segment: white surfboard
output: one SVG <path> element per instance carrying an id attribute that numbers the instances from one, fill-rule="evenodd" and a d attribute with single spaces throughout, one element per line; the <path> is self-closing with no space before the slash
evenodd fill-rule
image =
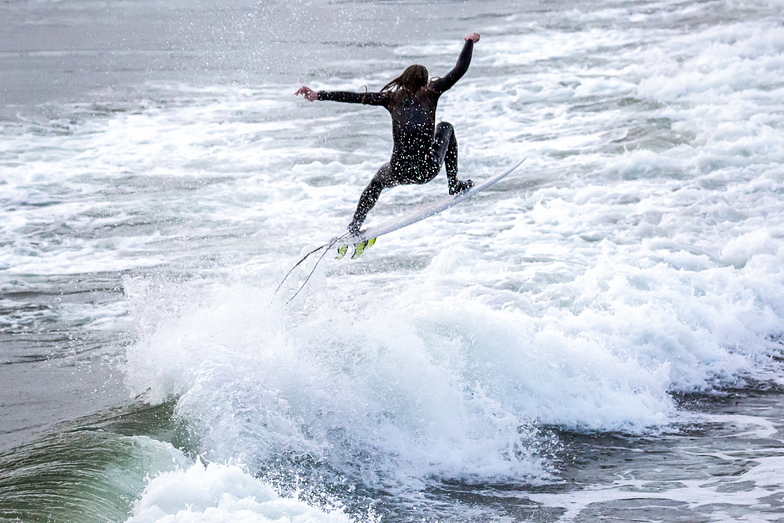
<path id="1" fill-rule="evenodd" d="M 471 188 L 456 195 L 447 196 L 403 216 L 360 231 L 359 235 L 346 235 L 337 239 L 331 247 L 337 247 L 342 256 L 347 249 L 340 249 L 354 244 L 355 248 L 354 258 L 358 257 L 364 249 L 370 246 L 377 237 L 390 233 L 434 215 L 471 198 L 480 192 L 492 186 L 516 170 L 525 160 L 524 159 L 506 171 L 486 181 L 480 185 L 476 185 Z M 361 245 L 365 242 L 369 242 L 365 245 Z"/>
<path id="2" fill-rule="evenodd" d="M 313 268 L 298 289 L 287 302 L 291 302 L 300 292 L 308 281 L 327 252 L 333 248 L 338 248 L 338 258 L 343 258 L 347 254 L 349 245 L 354 247 L 353 259 L 357 258 L 368 248 L 373 245 L 377 237 L 390 233 L 434 215 L 459 203 L 468 200 L 478 193 L 493 185 L 517 169 L 526 160 L 524 159 L 506 171 L 488 180 L 481 184 L 459 194 L 445 197 L 401 217 L 361 231 L 359 235 L 354 236 L 347 234 L 334 238 L 329 242 L 314 249 L 303 256 L 285 275 L 275 291 L 277 293 L 294 270 L 312 255 L 318 252 L 323 251 Z"/>

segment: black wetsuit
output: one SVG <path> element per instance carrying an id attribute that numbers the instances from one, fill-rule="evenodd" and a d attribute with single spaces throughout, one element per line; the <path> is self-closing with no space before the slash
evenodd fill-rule
<path id="1" fill-rule="evenodd" d="M 445 163 L 450 193 L 454 194 L 471 186 L 471 182 L 457 181 L 458 151 L 453 126 L 445 121 L 435 125 L 436 110 L 439 97 L 450 88 L 465 74 L 471 61 L 473 41 L 469 39 L 465 43 L 456 65 L 446 76 L 433 80 L 426 86 L 411 94 L 403 90 L 362 93 L 318 91 L 318 100 L 324 100 L 382 106 L 392 115 L 394 147 L 390 161 L 383 165 L 363 192 L 349 230 L 355 234 L 374 205 L 383 189 L 403 184 L 422 184 L 430 181 L 440 172 L 441 164 Z"/>

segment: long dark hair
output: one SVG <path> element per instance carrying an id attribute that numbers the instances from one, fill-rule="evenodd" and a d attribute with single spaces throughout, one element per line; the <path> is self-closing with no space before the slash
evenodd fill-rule
<path id="1" fill-rule="evenodd" d="M 391 81 L 382 88 L 381 91 L 390 91 L 397 92 L 402 90 L 407 94 L 412 95 L 422 88 L 428 85 L 429 79 L 428 71 L 424 66 L 415 64 L 407 67 L 401 75 Z"/>

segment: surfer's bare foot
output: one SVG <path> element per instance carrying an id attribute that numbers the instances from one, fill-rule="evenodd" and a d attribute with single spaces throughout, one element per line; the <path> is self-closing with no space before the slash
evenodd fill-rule
<path id="1" fill-rule="evenodd" d="M 474 185 L 472 180 L 455 180 L 455 182 L 449 184 L 449 194 L 452 195 L 458 194 L 470 188 Z"/>

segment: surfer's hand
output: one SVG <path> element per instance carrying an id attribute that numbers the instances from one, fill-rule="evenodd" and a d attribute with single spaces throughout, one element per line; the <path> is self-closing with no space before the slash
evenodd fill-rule
<path id="1" fill-rule="evenodd" d="M 480 40 L 480 36 L 478 33 L 474 32 L 465 37 L 465 40 L 471 40 L 475 43 L 476 43 Z"/>
<path id="2" fill-rule="evenodd" d="M 302 95 L 309 101 L 316 101 L 318 98 L 318 92 L 314 91 L 308 87 L 302 86 L 294 95 Z"/>

